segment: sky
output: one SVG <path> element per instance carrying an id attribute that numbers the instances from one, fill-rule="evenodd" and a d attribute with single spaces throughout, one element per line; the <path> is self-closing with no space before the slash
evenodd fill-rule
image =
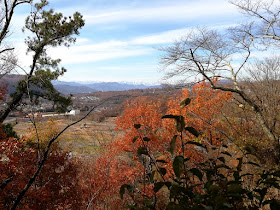
<path id="1" fill-rule="evenodd" d="M 163 53 L 159 48 L 171 45 L 185 35 L 194 28 L 199 27 L 206 27 L 223 28 L 242 22 L 242 17 L 236 8 L 226 0 L 133 0 L 49 0 L 49 7 L 68 16 L 77 11 L 81 13 L 85 20 L 85 25 L 77 38 L 76 43 L 69 48 L 65 47 L 60 47 L 53 49 L 48 49 L 48 53 L 54 58 L 58 58 L 62 59 L 61 63 L 68 71 L 58 80 L 65 81 L 92 81 L 144 83 L 147 84 L 158 84 L 163 82 L 164 72 L 160 71 L 159 61 Z M 31 55 L 26 55 L 26 47 L 24 43 L 25 34 L 20 31 L 24 24 L 24 20 L 30 11 L 30 7 L 21 5 L 17 8 L 11 28 L 11 34 L 6 41 L 11 44 L 15 45 L 20 65 L 27 70 L 31 62 Z"/>

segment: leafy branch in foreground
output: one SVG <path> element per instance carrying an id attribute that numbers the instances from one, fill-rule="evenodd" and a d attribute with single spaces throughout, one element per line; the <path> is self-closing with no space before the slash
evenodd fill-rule
<path id="1" fill-rule="evenodd" d="M 136 202 L 134 198 L 136 192 L 134 185 L 126 184 L 122 185 L 120 189 L 120 195 L 122 199 L 127 190 L 133 201 L 132 205 L 127 206 L 131 209 L 155 209 L 157 200 L 160 192 L 168 194 L 169 200 L 165 207 L 167 209 L 257 209 L 268 206 L 272 209 L 280 209 L 280 199 L 276 196 L 279 192 L 280 186 L 280 170 L 266 170 L 256 162 L 253 154 L 234 153 L 233 146 L 229 144 L 227 145 L 225 140 L 221 141 L 219 145 L 213 145 L 207 144 L 207 141 L 197 142 L 189 140 L 184 141 L 183 136 L 187 131 L 196 137 L 201 136 L 195 128 L 188 126 L 183 129 L 183 116 L 177 115 L 164 115 L 163 119 L 169 118 L 175 120 L 178 134 L 173 137 L 170 143 L 169 151 L 171 155 L 178 154 L 173 158 L 172 165 L 171 172 L 164 170 L 157 170 L 160 168 L 158 164 L 164 160 L 160 159 L 150 162 L 154 167 L 152 174 L 158 173 L 165 177 L 161 180 L 151 178 L 149 183 L 153 183 L 154 197 L 144 198 L 140 201 Z M 186 157 L 185 150 L 188 145 L 194 145 L 196 152 L 204 157 L 202 161 L 198 162 L 194 162 Z M 152 158 L 146 145 L 143 145 L 137 149 L 138 154 Z M 181 139 L 182 142 L 181 147 L 175 147 L 177 139 Z M 141 130 L 141 125 L 135 124 L 135 129 Z M 174 174 L 168 177 L 164 176 L 168 173 Z M 184 99 L 181 104 L 191 100 Z M 144 136 L 139 138 L 144 140 Z"/>

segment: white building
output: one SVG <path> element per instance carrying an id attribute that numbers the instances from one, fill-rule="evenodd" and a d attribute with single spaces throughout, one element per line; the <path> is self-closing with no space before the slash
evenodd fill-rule
<path id="1" fill-rule="evenodd" d="M 80 114 L 80 110 L 72 110 L 66 114 L 72 115 L 76 115 Z"/>

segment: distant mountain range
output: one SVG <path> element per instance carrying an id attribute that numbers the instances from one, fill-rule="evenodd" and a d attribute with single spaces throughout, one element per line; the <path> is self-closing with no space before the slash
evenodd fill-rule
<path id="1" fill-rule="evenodd" d="M 135 84 L 116 82 L 89 82 L 85 83 L 75 82 L 53 81 L 52 83 L 57 90 L 63 94 L 67 95 L 71 94 L 84 93 L 88 93 L 102 91 L 121 91 L 135 89 L 161 88 L 160 87 L 162 86 L 150 86 L 142 84 Z M 24 79 L 25 75 L 16 75 L 13 74 L 9 75 L 5 75 L 5 76 L 1 78 L 0 82 L 4 82 L 4 83 L 8 84 L 8 94 L 15 92 L 18 81 Z"/>
<path id="2" fill-rule="evenodd" d="M 141 89 L 156 88 L 160 88 L 160 86 L 150 86 L 142 84 L 134 84 L 115 82 L 95 82 L 89 83 L 69 82 L 57 81 L 53 81 L 53 84 L 55 88 L 59 91 L 64 94 L 68 94 L 73 93 L 71 94 L 80 93 L 86 93 L 102 91 L 121 91 L 135 89 Z"/>
<path id="3" fill-rule="evenodd" d="M 76 87 L 76 85 L 66 84 L 53 84 L 56 90 L 63 94 L 68 95 L 70 94 L 85 93 L 97 92 L 96 90 L 86 86 L 81 85 L 77 85 Z"/>
<path id="4" fill-rule="evenodd" d="M 52 81 L 53 84 L 57 91 L 63 94 L 67 95 L 71 94 L 88 93 L 96 92 L 103 91 L 101 92 L 110 91 L 122 91 L 136 89 L 162 88 L 169 87 L 177 89 L 180 89 L 184 87 L 192 87 L 193 83 L 179 84 L 171 85 L 173 84 L 152 85 L 136 84 L 121 82 L 78 82 Z M 15 92 L 18 81 L 24 79 L 26 75 L 20 75 L 11 74 L 3 76 L 0 80 L 0 84 L 2 82 L 8 85 L 7 89 L 8 89 L 7 93 L 10 94 Z M 223 85 L 231 85 L 233 82 L 225 79 L 223 79 L 218 81 Z"/>
<path id="5" fill-rule="evenodd" d="M 0 83 L 3 83 L 8 85 L 7 88 L 7 93 L 10 94 L 16 91 L 16 88 L 19 80 L 23 80 L 25 77 L 24 75 L 20 75 L 10 74 L 11 75 L 7 75 L 3 76 L 0 80 Z"/>

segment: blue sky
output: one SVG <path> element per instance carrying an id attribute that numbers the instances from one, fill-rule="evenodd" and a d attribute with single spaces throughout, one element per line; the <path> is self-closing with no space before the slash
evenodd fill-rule
<path id="1" fill-rule="evenodd" d="M 77 40 L 76 44 L 69 48 L 61 47 L 47 50 L 53 58 L 62 58 L 61 64 L 68 70 L 60 80 L 67 81 L 118 81 L 144 83 L 161 83 L 164 73 L 159 71 L 159 59 L 162 53 L 157 49 L 160 47 L 170 45 L 192 29 L 198 26 L 202 26 L 220 28 L 226 27 L 241 22 L 242 17 L 235 7 L 226 0 L 146 0 L 85 0 L 81 1 L 75 0 L 49 0 L 50 7 L 66 15 L 79 11 L 84 17 L 86 24 Z M 25 55 L 24 35 L 21 31 L 25 17 L 31 9 L 29 7 L 23 6 L 16 10 L 14 21 L 11 29 L 12 33 L 7 42 L 16 46 L 20 65 L 27 69 L 30 64 L 30 56 Z"/>

